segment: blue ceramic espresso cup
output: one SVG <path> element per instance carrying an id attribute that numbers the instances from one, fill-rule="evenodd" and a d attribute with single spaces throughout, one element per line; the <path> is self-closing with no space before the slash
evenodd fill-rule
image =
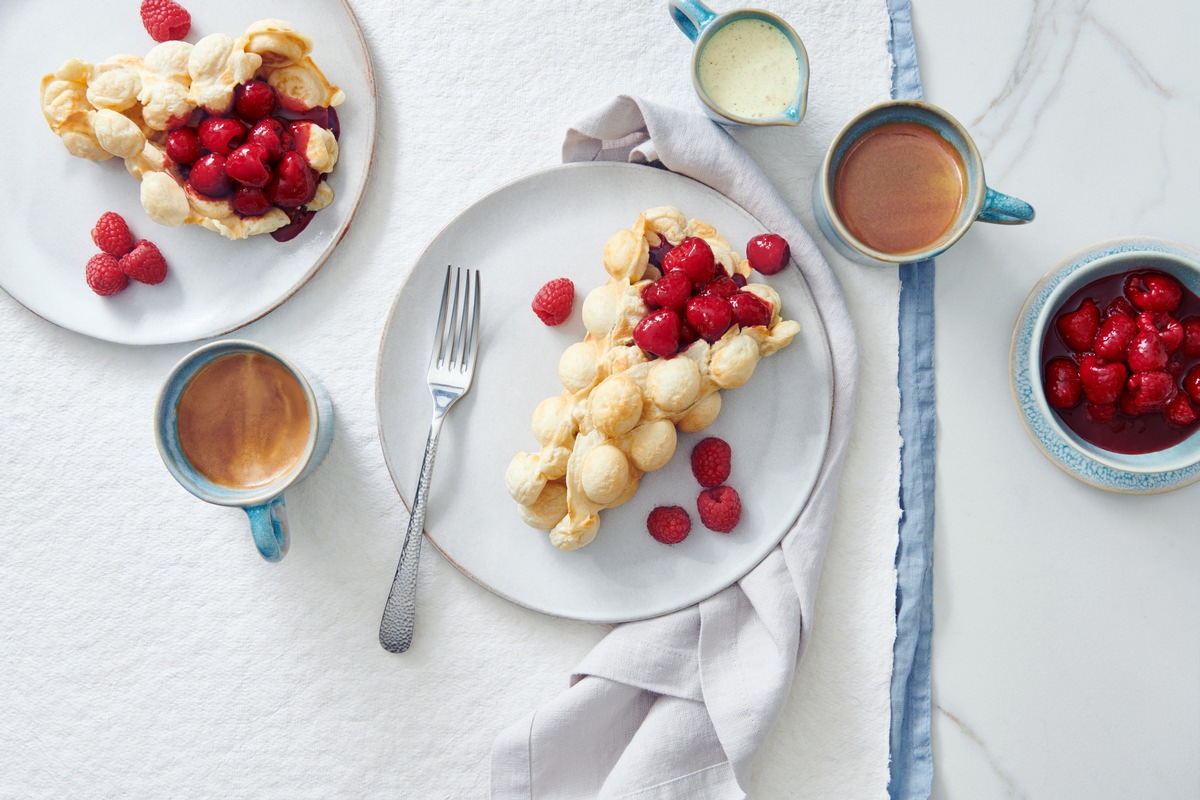
<path id="1" fill-rule="evenodd" d="M 832 142 L 814 183 L 813 194 L 815 217 L 824 236 L 843 256 L 867 265 L 883 265 L 918 262 L 938 255 L 957 242 L 975 221 L 1005 224 L 1020 224 L 1032 221 L 1035 215 L 1033 207 L 1023 200 L 995 191 L 986 185 L 981 154 L 964 127 L 948 113 L 933 104 L 916 100 L 897 100 L 877 104 L 865 110 L 845 125 Z M 944 232 L 918 249 L 901 252 L 887 252 L 871 246 L 855 236 L 839 214 L 835 196 L 835 180 L 844 159 L 866 135 L 889 123 L 907 123 L 923 126 L 954 150 L 961 160 L 963 175 L 962 197 L 957 212 Z"/>
<path id="2" fill-rule="evenodd" d="M 315 470 L 327 452 L 333 435 L 334 419 L 331 401 L 322 387 L 293 362 L 265 346 L 245 340 L 224 340 L 202 346 L 185 357 L 172 369 L 158 397 L 155 416 L 155 432 L 158 449 L 166 467 L 179 483 L 196 497 L 215 504 L 242 508 L 248 516 L 255 545 L 264 560 L 278 562 L 289 550 L 290 537 L 283 493 L 291 486 Z M 307 439 L 269 481 L 248 486 L 234 486 L 212 480 L 189 460 L 180 433 L 180 400 L 191 381 L 206 367 L 221 358 L 240 354 L 256 354 L 270 360 L 298 383 L 305 409 L 293 413 L 293 418 L 301 420 L 307 412 Z"/>

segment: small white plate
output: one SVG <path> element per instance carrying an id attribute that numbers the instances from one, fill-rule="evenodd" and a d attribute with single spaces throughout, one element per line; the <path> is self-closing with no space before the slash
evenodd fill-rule
<path id="1" fill-rule="evenodd" d="M 780 292 L 785 316 L 799 320 L 803 330 L 789 347 L 761 361 L 749 384 L 726 392 L 720 418 L 706 432 L 680 435 L 678 451 L 669 466 L 646 477 L 633 501 L 602 513 L 597 539 L 579 551 L 563 552 L 550 545 L 548 534 L 525 526 L 503 484 L 505 470 L 515 452 L 536 448 L 529 420 L 538 401 L 563 391 L 556 374 L 560 353 L 585 334 L 579 310 L 586 293 L 607 279 L 601 260 L 604 244 L 614 232 L 631 226 L 644 209 L 667 204 L 713 225 L 738 251 L 764 228 L 744 210 L 708 187 L 667 171 L 625 164 L 601 163 L 559 167 L 523 178 L 479 200 L 448 225 L 426 248 L 399 294 L 383 333 L 377 379 L 377 400 L 382 448 L 393 480 L 406 502 L 415 486 L 432 409 L 425 378 L 446 264 L 480 269 L 482 280 L 481 348 L 473 388 L 450 413 L 440 443 L 426 521 L 427 536 L 456 567 L 484 587 L 520 605 L 554 616 L 611 623 L 655 616 L 701 601 L 741 578 L 769 553 L 798 517 L 816 481 L 828 438 L 832 397 L 830 352 L 815 304 L 797 268 L 764 279 Z M 691 474 L 688 453 L 708 434 L 725 438 L 734 450 L 730 483 L 741 495 L 744 511 L 740 525 L 728 536 L 704 529 L 694 508 L 700 488 Z M 575 281 L 577 302 L 571 320 L 556 328 L 542 326 L 529 307 L 534 294 L 547 281 L 564 275 Z M 650 538 L 644 522 L 652 507 L 673 503 L 688 508 L 694 523 L 689 539 L 671 547 Z"/>
<path id="2" fill-rule="evenodd" d="M 282 244 L 266 234 L 235 242 L 197 226 L 163 227 L 149 220 L 139 202 L 139 182 L 128 175 L 120 158 L 96 163 L 71 156 L 45 123 L 38 100 L 41 78 L 72 56 L 95 63 L 122 52 L 143 55 L 156 44 L 142 28 L 137 3 L 65 3 L 40 0 L 8 0 L 0 4 L 0 96 L 10 98 L 5 118 L 5 191 L 0 192 L 0 217 L 6 224 L 0 243 L 0 287 L 32 311 L 57 325 L 101 339 L 127 344 L 165 344 L 222 335 L 262 317 L 291 297 L 319 268 L 345 234 L 362 194 L 372 159 L 376 124 L 375 86 L 370 62 L 354 14 L 343 0 L 274 4 L 237 0 L 210 0 L 189 6 L 193 16 L 188 42 L 217 31 L 238 37 L 252 21 L 269 17 L 283 18 L 314 39 L 313 58 L 331 81 L 344 89 L 347 99 L 338 109 L 341 128 L 339 161 L 328 180 L 336 195 L 332 205 L 316 215 L 301 236 Z M 93 294 L 84 280 L 84 265 L 97 250 L 89 234 L 100 214 L 112 210 L 126 217 L 136 237 L 154 240 L 170 265 L 167 279 L 156 287 L 134 283 L 118 295 L 105 298 Z"/>

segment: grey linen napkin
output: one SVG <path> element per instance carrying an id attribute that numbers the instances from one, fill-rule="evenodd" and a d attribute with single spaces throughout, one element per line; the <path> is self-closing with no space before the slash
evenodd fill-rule
<path id="1" fill-rule="evenodd" d="M 794 527 L 767 558 L 736 584 L 695 606 L 661 617 L 617 626 L 588 654 L 572 676 L 569 689 L 498 735 L 491 756 L 491 790 L 494 800 L 600 798 L 742 798 L 748 790 L 751 760 L 776 720 L 809 637 L 816 591 L 833 517 L 837 488 L 852 422 L 858 358 L 854 329 L 839 281 L 825 258 L 757 164 L 726 132 L 706 118 L 623 95 L 588 116 L 568 132 L 563 149 L 563 162 L 604 161 L 654 162 L 713 187 L 746 209 L 770 230 L 786 238 L 815 300 L 832 346 L 834 395 L 830 441 L 815 489 Z"/>

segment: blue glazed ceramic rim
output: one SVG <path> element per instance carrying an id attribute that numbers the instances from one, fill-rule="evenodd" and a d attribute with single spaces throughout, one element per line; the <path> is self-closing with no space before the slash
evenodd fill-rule
<path id="1" fill-rule="evenodd" d="M 1200 251 L 1185 245 L 1157 238 L 1129 237 L 1103 242 L 1076 253 L 1058 265 L 1034 287 L 1019 315 L 1013 336 L 1010 353 L 1010 375 L 1013 398 L 1029 436 L 1049 460 L 1072 477 L 1101 489 L 1126 494 L 1153 494 L 1171 491 L 1200 480 L 1200 448 L 1193 444 L 1195 436 L 1183 443 L 1159 452 L 1135 457 L 1111 456 L 1133 462 L 1130 468 L 1121 468 L 1108 461 L 1098 450 L 1072 434 L 1062 425 L 1044 401 L 1039 358 L 1041 339 L 1047 319 L 1064 297 L 1058 288 L 1081 270 L 1094 271 L 1096 278 L 1113 273 L 1110 267 L 1118 265 L 1128 270 L 1138 266 L 1140 259 L 1166 256 L 1184 263 L 1191 272 L 1184 280 L 1194 292 L 1200 284 Z M 1177 463 L 1185 451 L 1191 451 L 1190 461 L 1182 466 L 1156 469 L 1155 463 Z"/>

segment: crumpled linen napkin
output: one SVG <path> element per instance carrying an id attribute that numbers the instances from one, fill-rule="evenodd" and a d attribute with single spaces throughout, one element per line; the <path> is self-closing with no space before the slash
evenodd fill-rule
<path id="1" fill-rule="evenodd" d="M 714 187 L 747 210 L 769 229 L 785 237 L 816 301 L 832 347 L 834 398 L 830 439 L 821 473 L 808 504 L 779 546 L 741 581 L 697 605 L 662 617 L 619 625 L 588 654 L 572 676 L 570 689 L 502 732 L 493 744 L 490 787 L 494 800 L 601 798 L 745 798 L 752 758 L 768 734 L 789 691 L 797 663 L 807 643 L 821 567 L 831 529 L 837 489 L 852 422 L 858 358 L 854 329 L 839 281 L 814 242 L 759 167 L 731 136 L 707 118 L 623 95 L 589 115 L 568 132 L 563 149 L 564 162 L 615 160 L 661 165 Z"/>

